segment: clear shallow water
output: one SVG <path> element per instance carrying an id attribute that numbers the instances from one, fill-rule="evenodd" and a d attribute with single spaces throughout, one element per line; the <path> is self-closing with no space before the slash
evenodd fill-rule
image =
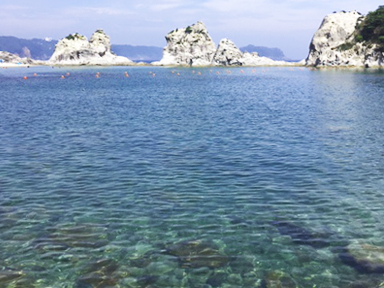
<path id="1" fill-rule="evenodd" d="M 362 274 L 341 261 L 336 248 L 358 241 L 383 247 L 384 139 L 384 74 L 378 71 L 320 70 L 278 68 L 232 69 L 182 69 L 125 67 L 84 69 L 51 68 L 3 69 L 0 74 L 0 287 L 350 287 L 359 280 L 366 286 L 384 280 L 384 274 Z M 312 235 L 321 235 L 322 246 L 312 242 Z M 67 72 L 72 74 L 65 79 L 59 77 Z M 99 79 L 94 78 L 97 71 L 101 73 Z"/>

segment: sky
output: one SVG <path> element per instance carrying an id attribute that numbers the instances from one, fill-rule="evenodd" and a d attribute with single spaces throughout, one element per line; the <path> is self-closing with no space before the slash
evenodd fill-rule
<path id="1" fill-rule="evenodd" d="M 138 0 L 109 0 L 105 1 L 97 0 L 90 1 L 72 0 L 57 1 L 47 0 L 0 0 L 0 36 L 14 36 L 26 39 L 50 37 L 59 40 L 72 33 L 77 32 L 89 38 L 96 29 L 102 29 L 110 36 L 112 44 L 121 44 L 155 46 L 162 47 L 166 46 L 165 35 L 176 28 L 184 28 L 201 20 L 206 26 L 209 33 L 217 45 L 222 38 L 227 38 L 233 41 L 239 48 L 251 44 L 257 46 L 276 47 L 281 49 L 287 57 L 298 61 L 307 57 L 310 41 L 326 15 L 340 10 L 351 11 L 355 10 L 364 14 L 377 9 L 384 2 L 377 0 L 262 0 Z"/>

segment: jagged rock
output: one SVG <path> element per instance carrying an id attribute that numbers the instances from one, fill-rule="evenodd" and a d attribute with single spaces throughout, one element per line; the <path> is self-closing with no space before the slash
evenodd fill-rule
<path id="1" fill-rule="evenodd" d="M 202 22 L 197 22 L 197 23 L 182 29 L 177 29 L 168 33 L 166 37 L 167 45 L 164 49 L 161 61 L 152 63 L 155 65 L 180 65 L 203 66 L 210 65 L 216 50 L 216 47 L 205 26 Z"/>
<path id="2" fill-rule="evenodd" d="M 271 59 L 265 57 L 261 57 L 256 53 L 242 53 L 232 41 L 227 39 L 222 39 L 216 49 L 215 45 L 206 28 L 203 23 L 197 21 L 197 24 L 181 29 L 177 29 L 168 33 L 166 37 L 167 45 L 164 49 L 161 61 L 153 62 L 152 65 L 168 65 L 201 66 L 215 65 L 218 66 L 222 65 L 227 66 L 253 66 L 276 65 L 291 65 L 291 63 L 280 61 L 274 61 Z"/>
<path id="3" fill-rule="evenodd" d="M 222 65 L 226 66 L 233 65 L 242 65 L 242 62 L 240 61 L 243 56 L 243 54 L 231 40 L 225 38 L 220 41 L 220 42 L 216 51 L 213 58 L 213 64 L 218 65 Z"/>
<path id="4" fill-rule="evenodd" d="M 382 65 L 383 53 L 376 51 L 376 44 L 367 45 L 364 42 L 358 43 L 354 40 L 357 25 L 365 20 L 361 13 L 355 11 L 349 12 L 341 11 L 343 12 L 334 13 L 326 16 L 317 32 L 315 33 L 311 42 L 309 54 L 306 60 L 306 65 L 313 66 L 378 66 Z"/>
<path id="5" fill-rule="evenodd" d="M 71 65 L 127 65 L 132 64 L 132 61 L 125 57 L 114 55 L 111 51 L 110 37 L 105 34 L 103 30 L 97 30 L 91 37 L 89 41 L 86 37 L 77 33 L 72 34 L 61 40 L 56 44 L 55 51 L 49 61 L 50 64 Z"/>
<path id="6" fill-rule="evenodd" d="M 21 64 L 32 64 L 35 62 L 29 58 L 21 58 L 18 56 L 14 54 L 4 51 L 0 51 L 0 64 L 2 63 Z"/>

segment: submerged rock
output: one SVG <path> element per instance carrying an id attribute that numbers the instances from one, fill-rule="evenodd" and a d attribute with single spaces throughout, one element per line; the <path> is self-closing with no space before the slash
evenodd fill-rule
<path id="1" fill-rule="evenodd" d="M 219 251 L 219 247 L 212 241 L 198 240 L 193 240 L 189 241 L 185 241 L 177 243 L 168 247 L 166 250 L 168 254 L 178 257 L 179 262 L 182 268 L 199 268 L 201 267 L 216 268 L 224 266 L 228 263 L 230 259 L 227 255 L 223 254 Z"/>
<path id="2" fill-rule="evenodd" d="M 270 271 L 263 280 L 261 284 L 261 288 L 294 288 L 298 287 L 294 280 L 286 273 L 282 271 L 276 270 L 274 271 Z"/>
<path id="3" fill-rule="evenodd" d="M 42 237 L 38 238 L 31 243 L 33 247 L 42 253 L 59 252 L 64 252 L 68 249 L 73 248 L 86 248 L 93 249 L 102 247 L 107 245 L 109 241 L 105 239 L 108 237 L 107 228 L 100 225 L 90 224 L 79 224 L 75 225 L 67 224 L 62 225 L 58 225 L 47 229 L 47 234 Z"/>
<path id="4" fill-rule="evenodd" d="M 290 236 L 293 242 L 297 244 L 307 245 L 311 246 L 315 248 L 322 248 L 326 247 L 330 245 L 329 240 L 330 234 L 328 233 L 314 231 L 310 231 L 287 221 L 275 221 L 271 224 L 278 228 L 278 232 L 282 235 Z"/>
<path id="5" fill-rule="evenodd" d="M 88 267 L 85 267 L 84 271 L 82 275 L 76 279 L 75 284 L 75 288 L 86 288 L 90 287 L 95 288 L 110 287 L 114 287 L 118 282 L 118 277 L 115 277 L 114 273 L 118 268 L 117 262 L 112 259 L 101 259 L 90 263 Z"/>
<path id="6" fill-rule="evenodd" d="M 86 37 L 77 33 L 71 34 L 57 43 L 55 47 L 55 50 L 48 63 L 52 65 L 56 64 L 65 65 L 128 65 L 133 63 L 132 61 L 125 57 L 114 55 L 111 51 L 110 37 L 105 34 L 103 30 L 99 29 L 91 37 L 89 41 Z"/>
<path id="7" fill-rule="evenodd" d="M 24 272 L 20 271 L 8 270 L 4 270 L 0 271 L 0 287 L 4 287 L 2 286 L 14 280 L 19 279 L 25 276 Z"/>
<path id="8" fill-rule="evenodd" d="M 378 246 L 362 243 L 353 243 L 342 249 L 339 255 L 340 259 L 346 264 L 354 268 L 358 271 L 362 273 L 384 273 L 384 247 Z"/>

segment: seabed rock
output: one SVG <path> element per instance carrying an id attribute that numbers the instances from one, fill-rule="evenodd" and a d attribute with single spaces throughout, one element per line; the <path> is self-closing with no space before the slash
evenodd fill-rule
<path id="1" fill-rule="evenodd" d="M 342 249 L 341 254 L 340 252 L 339 257 L 345 264 L 350 266 L 362 273 L 384 273 L 384 247 L 378 246 L 362 243 L 353 243 Z"/>
<path id="2" fill-rule="evenodd" d="M 281 235 L 291 236 L 292 242 L 298 244 L 307 245 L 311 246 L 315 248 L 322 248 L 326 247 L 330 245 L 329 240 L 330 234 L 323 232 L 311 231 L 296 225 L 287 221 L 275 221 L 271 224 L 276 227 Z"/>
<path id="3" fill-rule="evenodd" d="M 166 249 L 166 253 L 177 257 L 182 268 L 199 268 L 201 267 L 216 268 L 225 266 L 231 259 L 227 255 L 223 254 L 219 251 L 219 247 L 212 241 L 198 240 L 191 240 L 189 241 L 183 241 L 170 246 Z"/>
<path id="4" fill-rule="evenodd" d="M 112 259 L 101 259 L 90 263 L 88 267 L 85 268 L 82 276 L 78 277 L 75 283 L 75 288 L 88 288 L 90 287 L 95 288 L 110 287 L 114 287 L 118 282 L 118 277 L 114 277 L 114 273 L 118 268 L 117 262 Z"/>
<path id="5" fill-rule="evenodd" d="M 286 273 L 282 271 L 278 270 L 274 270 L 276 271 L 271 271 L 267 273 L 266 277 L 263 280 L 261 284 L 261 288 L 294 288 L 298 287 L 294 280 Z"/>
<path id="6" fill-rule="evenodd" d="M 18 279 L 19 279 L 25 276 L 25 273 L 21 271 L 7 270 L 4 270 L 0 271 L 0 287 L 4 287 L 2 286 L 12 281 Z"/>

